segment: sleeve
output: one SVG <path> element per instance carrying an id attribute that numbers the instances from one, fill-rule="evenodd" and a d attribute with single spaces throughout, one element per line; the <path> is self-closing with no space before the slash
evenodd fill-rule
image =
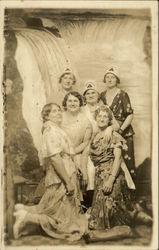
<path id="1" fill-rule="evenodd" d="M 112 142 L 111 147 L 114 148 L 120 148 L 124 150 L 128 149 L 127 148 L 126 141 L 121 135 L 116 132 L 113 132 Z"/>
<path id="2" fill-rule="evenodd" d="M 131 104 L 130 99 L 127 93 L 125 92 L 123 92 L 123 104 L 124 112 L 125 116 L 127 116 L 131 114 L 133 114 L 133 110 Z"/>
<path id="3" fill-rule="evenodd" d="M 61 139 L 56 130 L 55 132 L 54 129 L 49 127 L 50 128 L 46 128 L 43 134 L 43 140 L 45 148 L 45 152 L 46 156 L 47 157 L 55 155 L 61 152 L 62 152 L 62 144 Z"/>

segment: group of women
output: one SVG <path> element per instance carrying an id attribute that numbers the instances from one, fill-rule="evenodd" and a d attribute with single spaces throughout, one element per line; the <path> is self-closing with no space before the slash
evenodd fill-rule
<path id="1" fill-rule="evenodd" d="M 125 226 L 130 233 L 130 226 L 136 221 L 151 223 L 152 220 L 134 200 L 130 191 L 135 189 L 135 167 L 133 137 L 134 133 L 131 124 L 133 117 L 133 111 L 128 94 L 118 87 L 120 81 L 119 74 L 116 68 L 112 67 L 104 74 L 104 82 L 106 85 L 106 90 L 99 95 L 95 82 L 90 81 L 86 82 L 82 95 L 73 89 L 76 79 L 72 72 L 68 70 L 61 75 L 59 82 L 59 88 L 57 100 L 44 106 L 41 114 L 43 121 L 42 133 L 43 139 L 43 152 L 44 166 L 46 171 L 45 182 L 46 189 L 39 203 L 34 206 L 28 206 L 21 204 L 15 204 L 15 213 L 16 219 L 13 230 L 15 239 L 22 235 L 29 234 L 30 224 L 39 225 L 46 234 L 54 238 L 75 241 L 87 236 L 92 237 L 107 239 L 111 229 L 115 227 L 119 227 L 115 234 L 119 234 L 125 233 Z M 62 99 L 59 98 L 60 92 Z M 59 105 L 60 100 L 62 105 Z"/>

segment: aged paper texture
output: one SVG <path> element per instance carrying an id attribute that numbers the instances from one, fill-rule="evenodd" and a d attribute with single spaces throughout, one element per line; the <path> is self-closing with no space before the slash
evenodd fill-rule
<path id="1" fill-rule="evenodd" d="M 0 221 L 1 243 L 0 249 L 104 249 L 158 249 L 158 243 L 158 16 L 158 1 L 38 1 L 0 1 L 0 40 L 1 48 L 0 53 L 1 87 L 0 110 L 0 143 L 1 165 L 1 217 Z M 55 103 L 63 107 L 62 113 L 66 113 L 67 100 L 63 102 L 69 88 L 83 95 L 86 103 L 85 93 L 90 89 L 100 93 L 106 90 L 105 77 L 109 73 L 120 80 L 119 89 L 128 96 L 128 102 L 125 109 L 127 113 L 133 113 L 133 119 L 131 123 L 133 130 L 127 131 L 127 137 L 133 136 L 135 162 L 134 160 L 135 171 L 127 162 L 132 160 L 132 155 L 126 154 L 123 157 L 130 172 L 129 176 L 133 182 L 127 179 L 128 186 L 132 188 L 135 181 L 135 202 L 141 205 L 141 209 L 148 216 L 138 223 L 131 222 L 129 234 L 123 236 L 121 229 L 111 232 L 119 235 L 118 237 L 106 236 L 101 237 L 106 231 L 94 234 L 94 240 L 90 240 L 89 234 L 75 241 L 64 241 L 62 228 L 58 235 L 59 227 L 55 227 L 49 216 L 53 216 L 64 224 L 65 216 L 59 212 L 64 204 L 60 201 L 56 208 L 52 201 L 51 209 L 52 213 L 43 220 L 35 212 L 31 214 L 26 224 L 27 213 L 24 208 L 15 210 L 15 204 L 20 203 L 29 207 L 38 205 L 46 191 L 46 181 L 57 185 L 59 176 L 55 176 L 51 171 L 47 180 L 46 173 L 48 168 L 44 168 L 43 132 L 46 128 L 43 123 L 44 116 L 40 117 L 43 106 L 49 103 Z M 59 144 L 59 140 L 64 136 L 63 146 L 66 142 L 65 133 L 56 128 L 56 140 L 52 143 L 51 154 L 61 153 Z M 83 132 L 79 130 L 79 122 L 76 129 L 71 127 L 71 117 L 69 123 L 67 135 L 71 134 L 69 140 L 73 138 L 73 143 L 80 140 Z M 115 95 L 108 98 L 106 102 L 113 113 L 122 100 L 116 100 Z M 117 131 L 124 137 L 123 132 L 122 108 L 125 105 L 123 101 L 123 106 L 119 106 L 118 112 L 119 122 L 120 127 Z M 55 199 L 59 190 L 53 188 L 52 192 L 42 204 L 50 207 L 50 199 Z M 65 75 L 74 78 L 71 88 L 69 80 L 63 83 L 61 78 Z M 66 148 L 67 159 L 71 154 Z M 83 119 L 81 126 L 85 125 L 85 117 Z M 87 206 L 88 200 L 84 203 L 83 207 Z M 97 218 L 102 215 L 98 212 Z M 67 195 L 69 190 L 66 185 Z"/>

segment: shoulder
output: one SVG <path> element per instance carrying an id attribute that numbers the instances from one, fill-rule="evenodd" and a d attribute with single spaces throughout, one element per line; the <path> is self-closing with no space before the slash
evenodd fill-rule
<path id="1" fill-rule="evenodd" d="M 78 117 L 81 122 L 85 122 L 83 121 L 88 122 L 89 122 L 89 120 L 86 115 L 86 113 L 87 107 L 83 106 L 80 111 L 78 115 Z"/>
<path id="2" fill-rule="evenodd" d="M 92 126 L 90 121 L 87 116 L 87 110 L 86 109 L 88 108 L 85 108 L 85 112 L 82 108 L 81 111 L 79 114 L 79 118 L 80 122 L 82 125 L 82 127 L 86 127 L 84 128 L 91 127 Z"/>
<path id="3" fill-rule="evenodd" d="M 47 134 L 52 135 L 57 135 L 58 131 L 56 127 L 54 127 L 51 123 L 47 122 L 45 124 L 44 122 L 43 129 L 43 135 L 49 135 Z"/>
<path id="4" fill-rule="evenodd" d="M 128 96 L 128 93 L 126 91 L 122 90 L 120 90 L 120 95 L 124 97 Z"/>

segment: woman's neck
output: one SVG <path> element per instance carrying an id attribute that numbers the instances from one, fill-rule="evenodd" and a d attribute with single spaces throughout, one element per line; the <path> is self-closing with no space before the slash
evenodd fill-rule
<path id="1" fill-rule="evenodd" d="M 72 118 L 76 118 L 78 115 L 80 111 L 76 112 L 72 112 L 66 111 L 66 112 L 68 116 L 68 117 Z"/>
<path id="2" fill-rule="evenodd" d="M 103 132 L 107 129 L 108 125 L 107 125 L 103 127 L 100 127 L 99 130 L 101 132 Z"/>
<path id="3" fill-rule="evenodd" d="M 96 102 L 94 103 L 87 103 L 88 108 L 92 111 L 96 110 L 98 106 L 98 103 Z"/>
<path id="4" fill-rule="evenodd" d="M 119 88 L 116 86 L 112 87 L 108 87 L 107 89 L 107 92 L 112 92 L 112 93 L 117 91 Z"/>
<path id="5" fill-rule="evenodd" d="M 72 87 L 71 88 L 67 90 L 63 88 L 62 87 L 62 91 L 65 95 L 66 94 L 72 91 L 73 90 Z"/>
<path id="6" fill-rule="evenodd" d="M 49 120 L 45 122 L 45 126 L 46 125 L 50 123 L 55 126 L 61 127 L 59 126 L 61 126 L 61 122 L 56 122 Z"/>

